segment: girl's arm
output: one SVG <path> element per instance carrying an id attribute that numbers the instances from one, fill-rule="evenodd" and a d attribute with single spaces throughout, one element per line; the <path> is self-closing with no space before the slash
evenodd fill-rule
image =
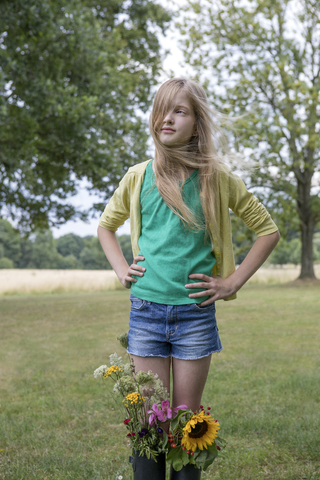
<path id="1" fill-rule="evenodd" d="M 203 280 L 203 282 L 194 283 L 185 285 L 186 288 L 204 288 L 205 290 L 199 293 L 189 294 L 189 298 L 196 298 L 210 295 L 210 298 L 199 305 L 203 306 L 207 305 L 217 300 L 227 298 L 237 292 L 260 267 L 266 260 L 279 241 L 280 237 L 279 230 L 271 234 L 258 237 L 253 246 L 244 260 L 234 273 L 225 279 L 215 276 L 210 277 L 206 275 L 197 273 L 189 275 L 189 278 Z"/>
<path id="2" fill-rule="evenodd" d="M 117 275 L 118 279 L 124 287 L 129 289 L 131 287 L 131 283 L 137 281 L 137 279 L 131 277 L 131 275 L 142 276 L 145 268 L 137 264 L 138 261 L 143 261 L 144 257 L 140 256 L 136 256 L 133 263 L 130 268 L 123 254 L 115 233 L 100 226 L 98 228 L 98 237 L 104 252 L 111 266 Z"/>

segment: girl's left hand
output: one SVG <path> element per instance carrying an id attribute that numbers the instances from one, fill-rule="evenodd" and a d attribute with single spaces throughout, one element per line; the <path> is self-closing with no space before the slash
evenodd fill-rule
<path id="1" fill-rule="evenodd" d="M 198 288 L 196 289 L 203 288 L 206 290 L 197 293 L 193 293 L 189 294 L 189 298 L 197 298 L 205 296 L 211 297 L 198 305 L 205 306 L 210 304 L 217 300 L 226 298 L 234 294 L 236 291 L 229 278 L 223 279 L 214 275 L 210 276 L 212 277 L 202 274 L 190 274 L 189 277 L 191 279 L 195 279 L 202 280 L 202 282 L 191 283 L 185 285 L 185 288 Z"/>

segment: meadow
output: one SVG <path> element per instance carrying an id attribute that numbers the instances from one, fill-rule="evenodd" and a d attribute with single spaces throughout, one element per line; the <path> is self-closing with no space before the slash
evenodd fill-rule
<path id="1" fill-rule="evenodd" d="M 121 285 L 116 276 L 113 270 L 79 270 L 11 269 L 0 269 L 0 295 L 21 294 L 48 293 L 96 292 L 110 290 L 121 289 Z M 249 284 L 256 285 L 282 284 L 292 281 L 299 277 L 300 267 L 292 265 L 286 265 L 281 267 L 277 266 L 266 268 L 262 268 L 249 280 Z M 315 271 L 317 278 L 320 278 L 320 265 L 315 265 Z"/>
<path id="2" fill-rule="evenodd" d="M 0 300 L 0 480 L 60 479 L 128 480 L 132 478 L 132 469 L 128 462 L 129 450 L 126 444 L 126 433 L 119 398 L 112 395 L 112 383 L 95 380 L 92 372 L 99 366 L 108 362 L 108 356 L 115 351 L 122 356 L 127 355 L 115 338 L 127 330 L 129 306 L 129 292 L 125 290 L 114 291 L 27 295 L 4 295 Z M 320 361 L 319 350 L 320 328 L 320 283 L 309 284 L 247 285 L 239 293 L 236 302 L 217 302 L 217 318 L 224 351 L 213 356 L 208 381 L 202 403 L 211 406 L 221 425 L 221 434 L 227 442 L 227 448 L 215 463 L 202 476 L 203 480 L 320 480 Z"/>

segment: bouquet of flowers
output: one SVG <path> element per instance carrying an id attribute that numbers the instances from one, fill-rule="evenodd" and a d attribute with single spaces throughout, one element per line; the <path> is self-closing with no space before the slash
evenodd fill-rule
<path id="1" fill-rule="evenodd" d="M 114 391 L 123 397 L 122 403 L 126 413 L 124 424 L 128 431 L 127 437 L 134 453 L 156 460 L 158 455 L 167 452 L 167 460 L 175 470 L 180 471 L 184 465 L 191 464 L 198 468 L 207 469 L 217 456 L 219 452 L 225 445 L 223 440 L 218 436 L 219 424 L 210 414 L 210 406 L 206 412 L 202 405 L 198 412 L 194 412 L 185 405 L 181 405 L 176 408 L 170 408 L 170 404 L 167 391 L 158 377 L 150 371 L 146 372 L 140 371 L 136 373 L 132 362 L 124 363 L 121 357 L 115 353 L 110 356 L 110 366 L 102 365 L 94 371 L 94 378 L 110 379 L 114 381 Z M 168 435 L 162 428 L 169 420 L 170 428 Z M 125 335 L 118 337 L 121 344 L 125 347 L 126 340 Z"/>
<path id="2" fill-rule="evenodd" d="M 127 436 L 133 451 L 155 460 L 158 455 L 166 450 L 167 437 L 163 435 L 163 430 L 159 424 L 149 424 L 149 409 L 151 405 L 162 407 L 160 405 L 169 404 L 167 391 L 158 377 L 150 371 L 146 372 L 142 371 L 135 373 L 134 365 L 131 363 L 124 363 L 121 358 L 115 353 L 110 356 L 110 366 L 103 365 L 94 371 L 94 378 L 108 378 L 114 380 L 114 392 L 121 394 L 123 398 L 122 403 L 126 413 L 126 417 L 123 423 L 128 430 Z M 169 411 L 164 412 L 163 421 L 167 420 Z"/>

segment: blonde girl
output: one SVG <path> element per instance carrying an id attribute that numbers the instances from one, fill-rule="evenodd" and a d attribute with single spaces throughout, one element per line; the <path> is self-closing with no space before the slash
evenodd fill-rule
<path id="1" fill-rule="evenodd" d="M 172 371 L 172 407 L 185 404 L 193 410 L 199 409 L 212 355 L 222 349 L 215 317 L 215 301 L 235 299 L 237 292 L 265 261 L 279 240 L 279 232 L 263 205 L 248 191 L 241 180 L 226 167 L 224 160 L 227 147 L 223 131 L 219 128 L 202 87 L 189 79 L 173 78 L 164 83 L 155 96 L 149 124 L 155 147 L 154 159 L 136 165 L 128 170 L 100 218 L 98 234 L 103 250 L 123 286 L 131 289 L 131 306 L 128 350 L 137 369 L 157 373 L 170 392 L 170 371 Z M 257 239 L 243 262 L 235 269 L 232 246 L 229 208 L 257 234 Z M 132 266 L 127 264 L 114 232 L 130 217 L 133 260 Z M 199 479 L 201 474 L 193 468 L 188 477 L 182 472 L 173 472 L 172 479 Z"/>

